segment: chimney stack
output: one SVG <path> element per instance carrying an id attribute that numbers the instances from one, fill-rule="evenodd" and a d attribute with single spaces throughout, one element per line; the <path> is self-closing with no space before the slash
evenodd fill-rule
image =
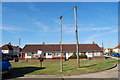
<path id="1" fill-rule="evenodd" d="M 93 44 L 95 44 L 94 40 L 92 43 Z"/>
<path id="2" fill-rule="evenodd" d="M 8 44 L 9 45 L 11 45 L 10 41 Z"/>
<path id="3" fill-rule="evenodd" d="M 45 44 L 45 42 L 41 43 L 44 44 Z"/>

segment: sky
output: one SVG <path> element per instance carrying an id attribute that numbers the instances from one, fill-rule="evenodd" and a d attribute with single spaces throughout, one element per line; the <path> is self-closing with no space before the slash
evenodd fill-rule
<path id="1" fill-rule="evenodd" d="M 3 2 L 2 5 L 2 26 L 0 26 L 0 30 L 2 30 L 2 44 L 1 46 L 8 43 L 9 42 L 14 45 L 19 45 L 18 41 L 20 37 L 21 42 L 20 46 L 22 47 L 26 44 L 41 44 L 44 42 L 47 44 L 59 44 L 60 42 L 60 21 L 59 16 L 63 16 L 62 24 L 63 30 L 62 28 L 63 34 L 62 40 L 64 44 L 74 44 L 76 43 L 75 32 L 74 17 L 74 13 L 73 6 L 76 5 L 77 7 L 77 16 L 78 30 L 78 35 L 79 43 L 82 44 L 90 44 L 94 41 L 96 43 L 100 46 L 101 46 L 103 41 L 103 43 L 105 48 L 112 47 L 110 48 L 117 46 L 118 40 L 118 3 L 116 2 L 75 2 L 77 3 L 71 2 L 60 2 L 62 3 L 56 2 Z"/>

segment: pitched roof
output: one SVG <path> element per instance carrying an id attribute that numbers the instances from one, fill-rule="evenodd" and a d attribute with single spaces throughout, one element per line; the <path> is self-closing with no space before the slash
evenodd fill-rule
<path id="1" fill-rule="evenodd" d="M 2 50 L 13 50 L 13 48 L 11 47 L 12 46 L 7 44 L 2 46 Z"/>
<path id="2" fill-rule="evenodd" d="M 114 47 L 114 49 L 119 48 L 120 50 L 120 43 L 118 46 Z"/>
<path id="3" fill-rule="evenodd" d="M 39 50 L 47 52 L 56 52 L 54 51 L 59 52 L 60 50 L 60 44 L 36 44 L 30 45 L 32 44 L 28 45 L 29 44 L 25 45 L 25 46 L 22 51 L 23 52 L 35 52 Z M 80 52 L 85 51 L 102 51 L 102 49 L 96 44 L 79 44 L 79 50 Z M 64 52 L 76 52 L 76 44 L 62 44 L 63 53 Z"/>
<path id="4" fill-rule="evenodd" d="M 2 50 L 12 50 L 16 48 L 19 49 L 20 47 L 18 46 L 14 46 L 9 43 L 7 44 L 6 44 L 2 46 Z"/>

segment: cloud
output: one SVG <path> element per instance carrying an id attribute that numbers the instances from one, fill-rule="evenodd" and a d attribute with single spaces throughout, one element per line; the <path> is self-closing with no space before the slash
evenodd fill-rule
<path id="1" fill-rule="evenodd" d="M 50 33 L 59 32 L 60 30 L 61 29 L 57 26 L 53 26 L 55 27 L 50 26 L 50 23 L 49 26 L 44 24 L 43 22 L 35 20 L 34 18 L 33 20 L 33 24 L 38 28 L 38 32 L 43 32 L 44 34 L 44 32 L 49 34 Z"/>
<path id="2" fill-rule="evenodd" d="M 79 28 L 79 31 L 84 31 L 82 30 L 87 31 L 94 31 L 107 30 L 112 30 L 114 28 L 112 27 L 91 27 L 89 28 Z"/>
<path id="3" fill-rule="evenodd" d="M 115 30 L 113 29 L 118 27 L 86 27 L 82 28 L 84 27 L 80 27 L 79 26 L 78 31 L 82 32 L 80 31 L 100 31 L 111 30 Z M 63 24 L 63 31 L 65 31 L 67 33 L 71 33 L 75 32 L 75 29 L 74 25 L 69 25 Z"/>
<path id="4" fill-rule="evenodd" d="M 9 27 L 0 27 L 0 30 L 4 30 L 11 31 L 15 30 L 15 28 Z"/>
<path id="5" fill-rule="evenodd" d="M 113 26 L 111 27 L 97 27 L 97 25 L 93 24 L 87 24 L 89 25 L 83 24 L 79 24 L 78 22 L 78 31 L 97 31 L 110 30 L 114 30 L 114 28 L 118 28 Z M 75 31 L 75 26 L 72 24 L 62 24 L 63 28 L 63 31 L 67 33 L 74 33 Z M 60 24 L 60 21 L 59 20 L 55 20 L 55 23 Z M 80 27 L 83 26 L 85 27 Z M 94 26 L 96 27 L 93 27 Z"/>
<path id="6" fill-rule="evenodd" d="M 42 22 L 37 21 L 33 23 L 38 27 L 39 27 L 40 31 L 39 29 L 40 32 L 45 32 L 49 31 L 49 30 L 48 26 L 43 24 Z"/>
<path id="7" fill-rule="evenodd" d="M 7 24 L 6 26 L 2 26 L 1 25 L 0 30 L 10 31 L 8 32 L 12 32 L 15 31 L 13 32 L 24 31 L 34 31 L 27 28 L 20 27 L 12 26 L 12 28 L 10 24 L 9 27 Z"/>
<path id="8" fill-rule="evenodd" d="M 95 40 L 95 38 L 103 36 L 114 33 L 117 33 L 118 31 L 118 29 L 117 28 L 113 28 L 115 29 L 111 30 L 108 32 L 96 34 L 94 34 L 89 37 L 88 38 L 85 42 L 86 43 L 87 43 L 91 42 Z"/>

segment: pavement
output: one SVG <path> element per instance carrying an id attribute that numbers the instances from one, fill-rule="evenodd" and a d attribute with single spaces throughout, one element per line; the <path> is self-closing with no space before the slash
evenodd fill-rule
<path id="1" fill-rule="evenodd" d="M 111 56 L 103 55 L 106 57 L 110 57 L 114 59 L 120 60 L 120 58 Z"/>

